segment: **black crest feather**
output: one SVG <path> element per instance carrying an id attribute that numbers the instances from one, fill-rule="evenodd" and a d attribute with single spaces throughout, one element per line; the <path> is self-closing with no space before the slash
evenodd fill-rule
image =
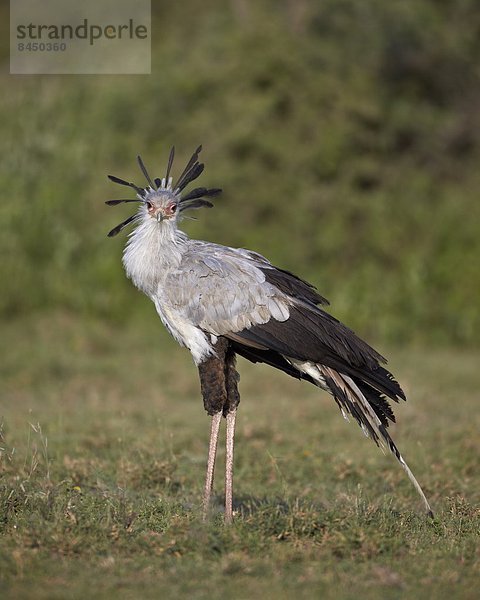
<path id="1" fill-rule="evenodd" d="M 191 200 L 185 203 L 183 202 L 180 203 L 179 206 L 180 211 L 182 211 L 190 209 L 196 209 L 204 207 L 213 208 L 213 204 L 209 201 L 201 198 L 197 199 Z"/>
<path id="2" fill-rule="evenodd" d="M 114 199 L 116 200 L 111 200 L 105 201 L 105 205 L 106 204 L 110 206 L 115 206 L 122 203 L 128 203 L 137 202 L 138 204 L 139 200 L 137 199 Z"/>
<path id="3" fill-rule="evenodd" d="M 128 182 L 122 179 L 112 175 L 108 175 L 108 177 L 111 181 L 115 183 L 133 188 L 136 192 L 142 196 L 146 195 L 145 194 L 145 190 L 144 189 L 139 187 L 133 183 L 132 182 Z"/>
<path id="4" fill-rule="evenodd" d="M 199 187 L 192 190 L 182 198 L 180 194 L 189 184 L 200 176 L 204 169 L 204 164 L 197 161 L 202 148 L 201 144 L 192 155 L 173 188 L 173 193 L 178 197 L 179 212 L 206 207 L 210 209 L 214 205 L 207 198 L 217 196 L 222 190 L 218 188 L 211 188 Z M 169 179 L 175 156 L 175 147 L 173 146 L 170 151 L 164 180 L 157 177 L 152 179 L 141 157 L 137 155 L 137 161 L 150 189 L 161 191 L 168 188 Z M 133 183 L 112 175 L 107 176 L 114 183 L 132 188 L 142 199 L 112 199 L 105 202 L 108 206 L 115 206 L 123 203 L 140 202 L 144 201 L 151 192 L 148 188 L 142 188 Z M 118 225 L 108 233 L 108 237 L 114 237 L 124 228 L 133 222 L 140 216 L 136 213 Z M 164 182 L 165 188 L 161 187 Z"/>
<path id="5" fill-rule="evenodd" d="M 172 146 L 169 157 L 165 178 L 165 183 L 168 187 L 168 182 L 170 175 L 171 168 L 173 163 L 175 152 L 175 148 L 176 147 Z"/>
<path id="6" fill-rule="evenodd" d="M 138 163 L 150 187 L 153 189 L 155 188 L 154 184 L 150 177 L 141 157 L 138 154 L 137 159 Z"/>
<path id="7" fill-rule="evenodd" d="M 113 237 L 117 235 L 124 228 L 135 220 L 138 216 L 137 214 L 134 214 L 111 230 L 108 234 L 108 237 Z"/>
<path id="8" fill-rule="evenodd" d="M 194 199 L 204 197 L 212 197 L 220 194 L 222 190 L 219 188 L 214 188 L 210 189 L 204 188 L 196 188 L 192 190 L 181 199 L 182 203 Z"/>

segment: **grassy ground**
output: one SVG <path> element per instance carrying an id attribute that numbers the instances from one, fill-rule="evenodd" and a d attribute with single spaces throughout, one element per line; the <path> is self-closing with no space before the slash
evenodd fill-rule
<path id="1" fill-rule="evenodd" d="M 236 522 L 230 529 L 221 526 L 222 451 L 220 455 L 216 503 L 212 523 L 202 525 L 199 512 L 209 423 L 201 405 L 196 373 L 188 354 L 167 338 L 153 314 L 151 321 L 114 327 L 101 322 L 80 322 L 64 314 L 4 324 L 0 366 L 3 384 L 0 501 L 0 587 L 2 598 L 152 598 L 165 597 L 226 598 L 353 597 L 478 598 L 480 525 L 478 471 L 480 417 L 476 397 L 479 355 L 469 352 L 420 350 L 391 352 L 391 363 L 411 400 L 398 408 L 399 423 L 393 433 L 437 511 L 434 523 L 425 519 L 414 491 L 398 466 L 365 439 L 356 425 L 344 423 L 330 397 L 315 388 L 242 362 L 242 403 L 239 417 L 236 460 Z"/>

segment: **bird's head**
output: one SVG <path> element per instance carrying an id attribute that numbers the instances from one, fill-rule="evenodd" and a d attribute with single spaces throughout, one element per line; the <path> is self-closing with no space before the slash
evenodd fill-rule
<path id="1" fill-rule="evenodd" d="M 198 177 L 204 171 L 204 165 L 198 162 L 198 155 L 203 147 L 199 146 L 189 161 L 187 165 L 175 184 L 170 174 L 175 152 L 174 147 L 171 149 L 165 177 L 152 179 L 149 175 L 141 158 L 137 157 L 140 168 L 146 179 L 148 184 L 144 189 L 132 183 L 111 175 L 108 176 L 111 181 L 134 189 L 136 193 L 136 198 L 128 199 L 109 200 L 105 203 L 111 206 L 123 203 L 137 202 L 141 203 L 139 211 L 110 231 L 107 236 L 112 237 L 118 234 L 124 227 L 142 218 L 152 219 L 159 224 L 176 221 L 184 210 L 214 206 L 207 198 L 218 195 L 222 189 L 195 188 L 182 197 L 182 193 L 186 186 Z"/>
<path id="2" fill-rule="evenodd" d="M 180 202 L 179 197 L 169 190 L 163 190 L 155 191 L 148 191 L 143 200 L 145 213 L 151 218 L 155 219 L 157 222 L 161 222 L 165 220 L 176 219 L 179 212 L 178 210 Z"/>

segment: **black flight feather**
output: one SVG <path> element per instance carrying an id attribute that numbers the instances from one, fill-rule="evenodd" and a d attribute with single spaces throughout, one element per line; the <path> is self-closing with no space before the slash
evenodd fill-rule
<path id="1" fill-rule="evenodd" d="M 236 353 L 253 363 L 264 363 L 276 368 L 297 379 L 303 379 L 315 385 L 315 382 L 309 375 L 302 372 L 294 367 L 284 358 L 279 354 L 270 350 L 264 350 L 247 346 L 231 338 L 227 335 L 226 337 L 229 337 L 231 346 L 235 353 Z"/>
<path id="2" fill-rule="evenodd" d="M 283 322 L 272 319 L 264 324 L 258 324 L 237 333 L 242 338 L 296 359 L 324 364 L 330 358 L 348 367 L 373 371 L 378 368 L 382 357 L 349 329 L 320 308 L 295 305 L 290 308 L 290 318 Z"/>
<path id="3" fill-rule="evenodd" d="M 329 301 L 318 293 L 315 287 L 311 284 L 295 275 L 289 271 L 281 269 L 277 267 L 272 268 L 271 266 L 267 267 L 260 266 L 260 268 L 265 275 L 266 281 L 285 293 L 292 297 L 304 300 L 312 303 L 316 305 L 329 305 Z"/>
<path id="4" fill-rule="evenodd" d="M 264 350 L 243 344 L 238 334 L 232 334 L 232 338 L 228 335 L 231 345 L 235 352 L 250 361 L 255 363 L 260 362 L 267 364 L 284 372 L 293 377 L 306 380 L 317 386 L 316 381 L 308 375 L 297 369 L 279 353 L 269 349 Z M 395 422 L 395 417 L 387 399 L 383 394 L 358 377 L 354 377 L 353 380 L 365 397 L 373 409 L 384 426 L 388 427 L 390 421 Z M 357 408 L 351 405 L 341 389 L 337 386 L 333 380 L 329 379 L 328 384 L 334 396 L 337 395 L 337 401 L 340 400 L 340 404 L 348 405 L 349 410 L 360 424 L 365 422 L 365 417 L 359 413 Z M 368 432 L 372 435 L 372 431 Z"/>

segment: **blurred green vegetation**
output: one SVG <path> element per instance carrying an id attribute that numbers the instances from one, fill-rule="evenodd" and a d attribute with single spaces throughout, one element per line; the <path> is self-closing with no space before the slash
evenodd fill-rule
<path id="1" fill-rule="evenodd" d="M 1 160 L 0 248 L 1 314 L 5 319 L 54 308 L 116 320 L 152 314 L 153 307 L 133 289 L 122 273 L 120 258 L 125 235 L 109 241 L 105 233 L 129 214 L 131 207 L 107 208 L 102 201 L 125 194 L 105 177 L 109 173 L 141 182 L 134 156 L 140 152 L 150 170 L 162 175 L 171 144 L 177 147 L 176 173 L 198 143 L 203 143 L 206 172 L 201 183 L 225 189 L 214 210 L 199 212 L 199 222 L 185 222 L 188 234 L 231 245 L 250 247 L 312 281 L 333 302 L 333 313 L 363 334 L 393 342 L 474 344 L 479 327 L 480 264 L 480 207 L 478 202 L 480 145 L 480 8 L 475 0 L 406 0 L 399 2 L 341 0 L 264 2 L 236 0 L 224 2 L 185 0 L 180 3 L 155 2 L 152 76 L 8 76 L 8 55 L 2 43 L 3 61 L 0 132 Z"/>

